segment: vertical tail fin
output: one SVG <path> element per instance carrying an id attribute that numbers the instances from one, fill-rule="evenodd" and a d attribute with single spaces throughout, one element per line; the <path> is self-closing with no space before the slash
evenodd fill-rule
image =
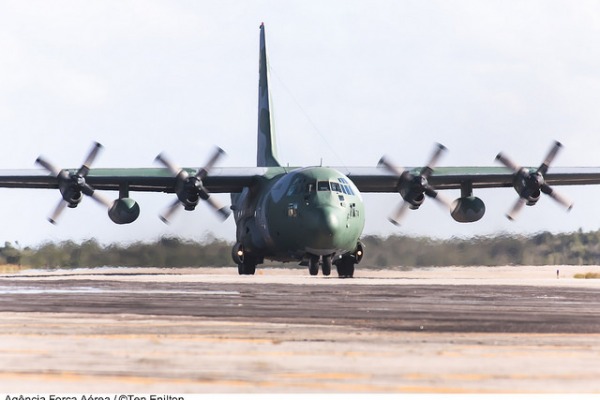
<path id="1" fill-rule="evenodd" d="M 269 89 L 269 67 L 266 48 L 264 24 L 261 24 L 260 29 L 259 81 L 258 121 L 257 158 L 257 167 L 281 166 L 277 159 L 274 127 L 272 121 L 271 109 L 270 107 L 271 101 Z"/>

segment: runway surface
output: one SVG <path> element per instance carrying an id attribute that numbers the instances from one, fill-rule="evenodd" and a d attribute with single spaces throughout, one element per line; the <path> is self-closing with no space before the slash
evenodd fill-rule
<path id="1" fill-rule="evenodd" d="M 152 270 L 130 269 L 83 270 L 71 272 L 28 271 L 0 276 L 0 387 L 19 392 L 34 387 L 44 390 L 167 392 L 172 393 L 201 392 L 523 392 L 600 392 L 600 281 L 572 279 L 573 267 L 561 267 L 562 279 L 556 279 L 555 267 L 505 268 L 491 269 L 436 269 L 408 271 L 364 271 L 354 280 L 308 277 L 304 270 L 272 270 L 253 277 L 237 277 L 234 269 L 188 270 Z M 578 267 L 591 272 L 597 267 Z"/>

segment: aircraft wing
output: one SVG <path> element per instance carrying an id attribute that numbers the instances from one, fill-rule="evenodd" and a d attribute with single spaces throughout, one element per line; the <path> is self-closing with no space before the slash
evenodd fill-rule
<path id="1" fill-rule="evenodd" d="M 113 190 L 117 191 L 123 188 L 132 191 L 157 192 L 173 192 L 176 184 L 176 178 L 166 168 L 97 168 L 91 170 L 86 177 L 86 182 L 97 190 Z M 230 193 L 241 192 L 244 187 L 251 186 L 254 181 L 275 172 L 272 168 L 259 167 L 243 168 L 220 168 L 214 167 L 203 180 L 204 187 L 211 193 Z M 0 170 L 0 188 L 15 188 L 58 189 L 58 183 L 56 176 L 49 172 L 41 169 L 32 170 Z M 191 175 L 195 175 L 199 168 L 184 168 Z M 77 173 L 77 169 L 68 169 L 67 172 Z"/>
<path id="2" fill-rule="evenodd" d="M 428 182 L 436 189 L 460 189 L 462 185 L 470 183 L 474 189 L 479 188 L 513 187 L 514 174 L 510 169 L 503 167 L 437 167 L 428 178 Z M 388 192 L 398 192 L 399 176 L 381 167 L 350 167 L 343 172 L 350 178 L 361 192 L 383 193 Z M 600 184 L 600 167 L 564 167 L 560 168 L 553 168 L 544 175 L 545 182 L 549 185 L 555 186 L 562 185 L 581 185 Z M 422 168 L 409 168 L 402 169 L 415 176 L 420 174 Z M 533 167 L 525 167 L 528 171 L 533 173 L 538 169 Z"/>
<path id="3" fill-rule="evenodd" d="M 85 180 L 96 189 L 117 191 L 125 185 L 130 191 L 159 192 L 173 192 L 176 180 L 166 168 L 97 168 L 91 170 Z M 429 183 L 437 190 L 460 189 L 462 184 L 469 183 L 475 188 L 513 187 L 513 172 L 504 167 L 437 167 L 428 179 Z M 284 172 L 284 168 L 264 167 L 232 168 L 215 168 L 202 180 L 207 190 L 213 193 L 236 193 L 249 186 L 262 177 L 267 177 Z M 350 178 L 361 192 L 384 193 L 398 193 L 399 177 L 382 167 L 350 167 L 339 169 Z M 42 169 L 31 169 L 27 170 L 0 170 L 0 188 L 27 188 L 54 189 L 58 188 L 57 177 Z M 551 169 L 544 177 L 548 185 L 579 185 L 600 184 L 600 167 L 564 167 Z M 413 175 L 419 175 L 422 168 L 403 168 Z M 194 175 L 199 168 L 184 168 L 190 175 Z M 535 172 L 536 168 L 530 167 L 528 171 Z M 70 169 L 66 171 L 75 173 L 77 169 Z"/>

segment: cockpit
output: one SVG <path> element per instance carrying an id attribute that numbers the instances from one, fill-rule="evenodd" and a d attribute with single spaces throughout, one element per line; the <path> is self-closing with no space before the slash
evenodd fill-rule
<path id="1" fill-rule="evenodd" d="M 314 171 L 310 169 L 286 176 L 279 184 L 281 189 L 276 187 L 273 192 L 273 199 L 277 202 L 283 197 L 285 202 L 287 217 L 296 219 L 302 215 L 308 215 L 312 212 L 319 213 L 326 209 L 336 209 L 343 214 L 343 219 L 347 221 L 360 215 L 360 210 L 356 207 L 362 200 L 359 192 L 351 181 L 338 173 L 328 172 L 324 174 L 320 168 Z"/>
<path id="2" fill-rule="evenodd" d="M 354 195 L 354 192 L 348 183 L 346 179 L 342 178 L 338 178 L 338 182 L 332 181 L 317 181 L 317 191 L 330 191 L 334 192 L 343 193 L 347 195 Z"/>
<path id="3" fill-rule="evenodd" d="M 292 196 L 300 194 L 308 195 L 314 193 L 315 189 L 319 192 L 329 191 L 333 192 L 342 193 L 346 195 L 356 195 L 346 179 L 342 178 L 338 178 L 337 181 L 318 181 L 316 182 L 312 181 L 307 183 L 305 179 L 299 176 L 292 181 L 287 191 L 287 196 Z"/>

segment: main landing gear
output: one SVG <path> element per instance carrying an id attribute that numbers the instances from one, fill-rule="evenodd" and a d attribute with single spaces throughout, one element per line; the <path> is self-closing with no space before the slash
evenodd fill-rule
<path id="1" fill-rule="evenodd" d="M 353 278 L 354 273 L 355 269 L 355 265 L 359 263 L 362 259 L 364 254 L 364 247 L 362 243 L 358 241 L 354 252 L 344 254 L 335 258 L 333 264 L 336 266 L 339 278 Z"/>
<path id="2" fill-rule="evenodd" d="M 245 251 L 242 245 L 235 245 L 232 250 L 232 257 L 234 261 L 238 266 L 238 271 L 239 275 L 254 275 L 256 270 L 256 266 L 259 262 L 257 257 Z"/>
<path id="3" fill-rule="evenodd" d="M 314 276 L 318 275 L 319 269 L 319 264 L 320 264 L 322 273 L 325 276 L 330 276 L 333 263 L 336 267 L 339 278 L 352 278 L 354 273 L 355 265 L 357 262 L 356 257 L 352 254 L 346 254 L 348 255 L 338 256 L 333 262 L 331 255 L 324 256 L 320 257 L 316 255 L 309 255 L 309 262 L 308 266 L 310 275 Z M 321 263 L 319 263 L 320 259 Z"/>
<path id="4" fill-rule="evenodd" d="M 353 278 L 355 267 L 356 262 L 357 264 L 356 258 L 352 255 L 344 255 L 335 261 L 336 266 L 339 278 Z"/>
<path id="5" fill-rule="evenodd" d="M 319 259 L 322 258 L 321 267 L 321 271 L 324 276 L 328 276 L 331 274 L 332 262 L 332 256 L 328 255 L 320 257 L 316 255 L 310 255 L 309 262 L 309 271 L 310 275 L 314 276 L 318 275 L 319 269 Z"/>

